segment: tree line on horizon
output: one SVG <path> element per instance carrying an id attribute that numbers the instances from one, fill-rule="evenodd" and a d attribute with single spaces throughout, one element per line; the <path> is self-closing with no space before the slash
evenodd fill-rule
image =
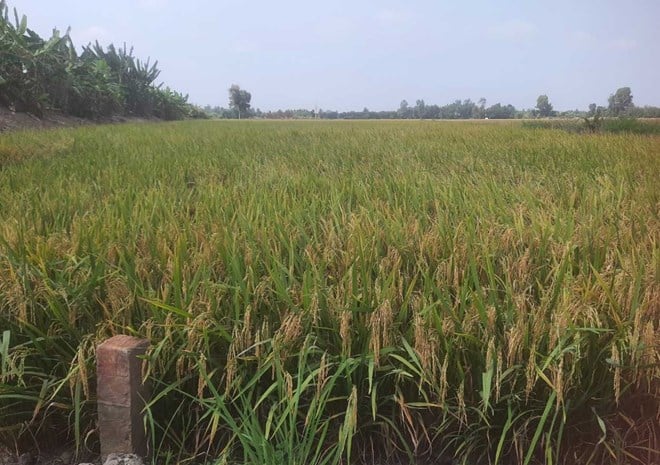
<path id="1" fill-rule="evenodd" d="M 14 8 L 12 18 L 5 0 L 0 0 L 0 104 L 18 112 L 27 112 L 42 118 L 46 110 L 56 110 L 68 115 L 86 118 L 96 118 L 118 116 L 154 117 L 167 120 L 174 120 L 189 117 L 207 117 L 206 112 L 187 102 L 189 97 L 155 82 L 160 73 L 156 62 L 143 61 L 133 56 L 133 48 L 109 46 L 104 49 L 98 42 L 84 46 L 80 55 L 69 36 L 70 29 L 63 35 L 56 28 L 49 39 L 44 39 L 28 27 L 26 15 L 20 16 Z"/>
<path id="2" fill-rule="evenodd" d="M 301 119 L 497 119 L 567 117 L 587 117 L 624 116 L 636 118 L 660 118 L 660 108 L 651 106 L 636 107 L 629 87 L 621 87 L 609 97 L 607 107 L 590 104 L 588 110 L 555 111 L 547 95 L 540 95 L 533 109 L 517 109 L 513 105 L 497 103 L 487 106 L 486 98 L 458 100 L 445 105 L 428 104 L 421 98 L 412 105 L 406 100 L 401 101 L 398 110 L 372 111 L 365 107 L 360 111 L 349 111 L 298 109 L 267 111 L 251 108 L 251 93 L 234 83 L 229 89 L 229 108 L 206 106 L 202 109 L 188 102 L 188 96 L 155 82 L 159 75 L 158 62 L 143 61 L 133 55 L 133 48 L 109 46 L 105 49 L 97 42 L 83 47 L 79 54 L 69 35 L 69 30 L 63 35 L 55 28 L 50 39 L 44 39 L 27 27 L 27 16 L 20 17 L 15 9 L 11 18 L 6 0 L 0 0 L 0 104 L 17 112 L 28 112 L 40 117 L 48 110 L 55 110 L 69 115 L 94 119 L 113 116 L 153 117 L 168 120 L 215 117 L 220 118 Z"/>
<path id="3" fill-rule="evenodd" d="M 630 87 L 621 87 L 608 97 L 608 107 L 600 106 L 594 103 L 590 104 L 588 110 L 555 111 L 547 95 L 541 95 L 537 98 L 536 107 L 529 109 L 516 109 L 513 105 L 496 103 L 488 107 L 485 97 L 475 102 L 470 99 L 460 100 L 441 106 L 435 104 L 427 105 L 423 99 L 416 100 L 414 107 L 404 99 L 397 110 L 372 111 L 365 107 L 362 111 L 348 111 L 297 109 L 266 111 L 251 108 L 250 100 L 252 95 L 235 84 L 229 90 L 229 108 L 206 105 L 203 110 L 216 118 L 248 118 L 271 119 L 501 119 L 544 118 L 559 117 L 563 118 L 606 117 L 660 118 L 660 107 L 648 106 L 638 107 L 633 104 L 633 97 Z M 241 98 L 237 92 L 247 94 L 250 98 Z"/>

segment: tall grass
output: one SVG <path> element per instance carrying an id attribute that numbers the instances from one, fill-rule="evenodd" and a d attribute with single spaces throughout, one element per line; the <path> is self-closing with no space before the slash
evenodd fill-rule
<path id="1" fill-rule="evenodd" d="M 75 442 L 80 451 L 95 447 L 93 350 L 97 341 L 117 333 L 136 334 L 152 341 L 145 372 L 156 392 L 146 414 L 154 455 L 160 463 L 202 462 L 331 464 L 444 457 L 462 463 L 652 463 L 657 445 L 660 290 L 658 274 L 660 139 L 654 136 L 573 134 L 545 129 L 525 130 L 516 125 L 356 122 L 200 122 L 16 133 L 0 136 L 0 438 L 26 446 L 36 437 L 59 435 Z"/>
<path id="2" fill-rule="evenodd" d="M 528 120 L 523 122 L 521 126 L 532 129 L 559 129 L 570 132 L 581 133 L 595 132 L 616 133 L 627 133 L 641 135 L 660 135 L 660 125 L 657 120 L 653 119 L 642 120 L 630 117 L 608 118 L 602 118 L 599 113 L 597 116 L 589 118 L 560 119 L 540 120 Z"/>

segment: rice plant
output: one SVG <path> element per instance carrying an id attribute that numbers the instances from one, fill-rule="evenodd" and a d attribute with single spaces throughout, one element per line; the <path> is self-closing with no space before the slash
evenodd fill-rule
<path id="1" fill-rule="evenodd" d="M 139 335 L 151 341 L 145 372 L 156 392 L 145 413 L 154 459 L 160 463 L 297 463 L 334 464 L 445 460 L 463 464 L 651 463 L 658 460 L 659 350 L 660 285 L 658 281 L 660 225 L 660 139 L 654 135 L 572 133 L 515 124 L 407 122 L 216 122 L 210 121 L 86 128 L 5 134 L 0 141 L 0 441 L 28 448 L 37 437 L 71 441 L 83 452 L 97 447 L 94 420 L 94 349 L 99 340 L 118 333 Z"/>

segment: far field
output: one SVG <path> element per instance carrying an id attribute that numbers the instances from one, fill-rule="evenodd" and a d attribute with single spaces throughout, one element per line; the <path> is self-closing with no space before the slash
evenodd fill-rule
<path id="1" fill-rule="evenodd" d="M 660 399 L 660 135 L 580 134 L 554 129 L 526 128 L 515 122 L 319 122 L 209 121 L 93 127 L 0 135 L 0 442 L 25 448 L 44 438 L 73 441 L 82 453 L 96 447 L 94 391 L 94 347 L 101 339 L 120 333 L 140 335 L 152 341 L 146 371 L 157 395 L 149 410 L 147 425 L 158 464 L 185 460 L 243 464 L 385 463 L 413 457 L 422 464 L 452 458 L 463 464 L 503 463 L 642 464 L 658 460 Z"/>

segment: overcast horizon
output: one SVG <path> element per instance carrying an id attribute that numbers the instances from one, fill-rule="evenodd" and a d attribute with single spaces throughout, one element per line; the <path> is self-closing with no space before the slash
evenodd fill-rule
<path id="1" fill-rule="evenodd" d="M 485 0 L 460 3 L 420 1 L 347 2 L 343 0 L 315 5 L 297 0 L 277 3 L 199 0 L 183 4 L 169 0 L 118 0 L 114 2 L 22 0 L 9 0 L 9 6 L 28 16 L 28 27 L 47 37 L 54 26 L 63 31 L 70 25 L 72 39 L 78 47 L 96 39 L 102 44 L 133 45 L 137 58 L 158 60 L 161 73 L 158 81 L 190 96 L 190 101 L 199 105 L 228 106 L 227 90 L 233 82 L 252 93 L 252 107 L 267 110 L 299 108 L 333 110 L 394 110 L 404 98 L 412 105 L 419 98 L 430 104 L 443 105 L 457 100 L 486 98 L 488 103 L 512 104 L 518 108 L 533 108 L 539 94 L 547 94 L 556 110 L 585 109 L 591 102 L 606 106 L 608 96 L 621 86 L 631 87 L 636 106 L 660 105 L 660 2 L 648 0 L 624 2 L 587 0 L 576 5 L 566 0 L 549 3 L 513 1 L 497 4 Z"/>

